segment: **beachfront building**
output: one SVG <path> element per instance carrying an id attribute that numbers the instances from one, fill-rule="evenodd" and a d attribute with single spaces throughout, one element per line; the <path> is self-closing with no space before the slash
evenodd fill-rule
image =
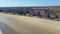
<path id="1" fill-rule="evenodd" d="M 30 16 L 36 16 L 43 17 L 47 17 L 49 12 L 49 9 L 47 8 L 32 8 L 30 12 Z"/>

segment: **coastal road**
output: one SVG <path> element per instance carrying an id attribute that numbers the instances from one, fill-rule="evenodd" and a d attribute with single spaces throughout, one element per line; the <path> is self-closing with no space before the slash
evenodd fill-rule
<path id="1" fill-rule="evenodd" d="M 0 13 L 0 33 L 3 34 L 60 34 L 60 22 L 58 21 L 54 21 L 46 19 L 38 18 L 32 17 L 22 16 L 16 15 L 12 15 Z"/>

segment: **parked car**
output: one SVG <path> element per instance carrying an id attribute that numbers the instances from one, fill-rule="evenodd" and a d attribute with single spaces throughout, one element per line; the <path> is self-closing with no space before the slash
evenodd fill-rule
<path id="1" fill-rule="evenodd" d="M 53 14 L 48 14 L 48 16 L 47 17 L 51 19 L 54 19 L 59 18 L 59 15 Z"/>

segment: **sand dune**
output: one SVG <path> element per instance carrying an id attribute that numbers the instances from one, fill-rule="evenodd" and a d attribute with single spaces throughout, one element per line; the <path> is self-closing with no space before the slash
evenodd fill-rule
<path id="1" fill-rule="evenodd" d="M 42 19 L 42 18 L 34 18 L 35 17 L 19 16 L 19 15 L 9 15 L 9 14 L 2 14 L 2 13 L 0 13 L 0 16 L 2 16 L 8 18 L 10 20 L 11 20 L 10 22 L 9 21 L 5 22 L 6 24 L 8 24 L 9 26 L 12 27 L 15 31 L 19 32 L 20 34 L 60 34 L 60 22 L 59 21 L 52 21 L 52 20 L 48 20 L 48 19 Z M 13 21 L 11 22 L 11 21 Z M 14 22 L 14 23 L 13 23 Z"/>

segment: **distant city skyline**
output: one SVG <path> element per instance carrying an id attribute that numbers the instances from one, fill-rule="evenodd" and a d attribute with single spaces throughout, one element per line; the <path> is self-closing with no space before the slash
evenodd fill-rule
<path id="1" fill-rule="evenodd" d="M 60 6 L 60 0 L 0 0 L 0 7 L 23 7 L 36 6 Z"/>

